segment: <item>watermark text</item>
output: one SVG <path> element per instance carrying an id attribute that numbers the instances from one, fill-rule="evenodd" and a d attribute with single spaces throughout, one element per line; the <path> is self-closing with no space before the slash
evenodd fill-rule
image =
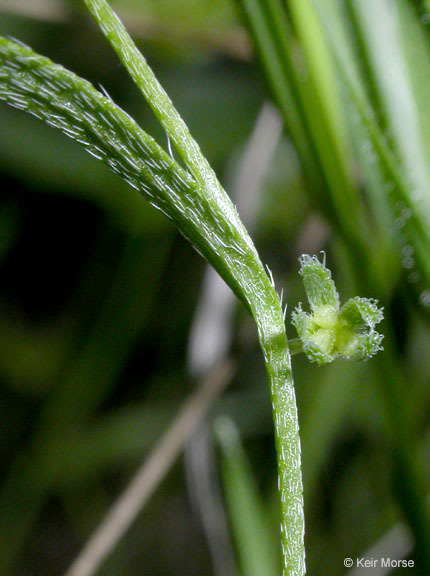
<path id="1" fill-rule="evenodd" d="M 374 568 L 378 567 L 385 568 L 414 568 L 414 560 L 399 559 L 385 558 L 372 558 L 358 557 L 354 559 L 349 557 L 344 559 L 344 566 L 348 568 L 354 567 L 361 568 Z"/>

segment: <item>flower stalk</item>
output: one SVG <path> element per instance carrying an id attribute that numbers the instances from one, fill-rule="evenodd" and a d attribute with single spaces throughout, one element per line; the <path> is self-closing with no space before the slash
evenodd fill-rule
<path id="1" fill-rule="evenodd" d="M 115 14 L 104 0 L 85 0 L 88 7 L 148 101 L 185 164 L 185 170 L 124 112 L 89 83 L 26 47 L 4 38 L 0 38 L 0 100 L 32 114 L 81 144 L 91 154 L 104 162 L 144 196 L 153 206 L 162 211 L 191 243 L 214 267 L 247 307 L 255 321 L 270 383 L 278 460 L 281 513 L 281 537 L 283 556 L 283 575 L 288 576 L 301 576 L 305 573 L 304 552 L 304 526 L 299 429 L 290 358 L 282 310 L 279 298 L 235 209 L 181 118 Z"/>

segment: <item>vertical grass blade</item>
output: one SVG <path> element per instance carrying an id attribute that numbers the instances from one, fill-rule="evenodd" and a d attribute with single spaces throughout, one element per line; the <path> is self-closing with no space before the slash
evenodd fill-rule
<path id="1" fill-rule="evenodd" d="M 225 494 L 231 518 L 231 522 L 243 576 L 277 576 L 279 572 L 276 550 L 271 539 L 262 502 L 253 478 L 252 473 L 239 437 L 238 432 L 232 421 L 226 417 L 219 417 L 215 423 L 215 431 L 221 450 L 221 467 Z"/>
<path id="2" fill-rule="evenodd" d="M 333 73 L 328 49 L 318 55 L 318 62 L 314 62 L 317 48 L 324 40 L 312 4 L 288 2 L 289 11 L 292 15 L 293 27 L 288 19 L 287 12 L 281 0 L 241 0 L 240 4 L 245 12 L 254 41 L 275 99 L 279 107 L 298 153 L 308 187 L 320 209 L 339 231 L 352 250 L 362 257 L 366 252 L 360 229 L 367 226 L 359 200 L 359 196 L 349 177 L 345 151 L 345 142 L 341 127 L 340 108 L 336 102 L 335 91 L 329 81 Z M 307 26 L 310 18 L 315 34 L 309 34 Z"/>
<path id="3" fill-rule="evenodd" d="M 411 280 L 411 287 L 415 292 L 418 301 L 424 311 L 430 312 L 430 298 L 425 297 L 428 292 L 430 283 L 430 269 L 426 255 L 426 246 L 430 245 L 430 195 L 426 189 L 417 189 L 411 185 L 406 175 L 406 169 L 399 158 L 398 152 L 393 149 L 377 122 L 367 94 L 365 81 L 350 67 L 338 36 L 332 28 L 331 22 L 326 16 L 323 3 L 318 0 L 314 1 L 325 29 L 327 41 L 332 51 L 340 79 L 345 89 L 345 94 L 359 128 L 363 139 L 360 145 L 366 148 L 366 170 L 379 185 L 368 187 L 368 194 L 378 195 L 374 200 L 374 204 L 380 206 L 387 214 L 385 221 L 390 224 L 390 229 L 395 231 L 398 252 L 406 270 L 406 276 Z M 409 256 L 414 253 L 413 266 L 405 265 L 404 258 Z M 426 179 L 421 177 L 422 186 L 427 186 Z M 386 108 L 385 115 L 395 113 Z M 378 89 L 378 83 L 375 79 L 374 84 Z"/>

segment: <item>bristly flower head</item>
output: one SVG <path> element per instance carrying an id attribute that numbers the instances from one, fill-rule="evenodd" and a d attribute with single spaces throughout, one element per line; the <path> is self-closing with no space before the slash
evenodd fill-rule
<path id="1" fill-rule="evenodd" d="M 381 344 L 383 336 L 376 331 L 375 327 L 383 318 L 382 309 L 377 307 L 377 300 L 356 297 L 349 299 L 340 309 L 339 298 L 330 270 L 320 262 L 316 256 L 303 255 L 299 258 L 301 266 L 300 270 L 311 309 L 311 315 L 303 311 L 300 304 L 292 314 L 292 322 L 295 327 L 302 342 L 304 351 L 310 360 L 321 365 L 328 363 L 339 357 L 356 360 L 363 360 L 369 358 L 382 349 Z"/>

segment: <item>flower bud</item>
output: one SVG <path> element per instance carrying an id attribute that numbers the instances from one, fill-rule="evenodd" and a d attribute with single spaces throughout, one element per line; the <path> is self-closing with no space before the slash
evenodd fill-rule
<path id="1" fill-rule="evenodd" d="M 310 360 L 322 364 L 330 362 L 338 357 L 359 360 L 363 360 L 372 356 L 382 349 L 381 342 L 384 336 L 375 331 L 375 325 L 383 319 L 382 309 L 378 308 L 376 300 L 357 297 L 349 299 L 343 307 L 339 309 L 339 297 L 330 272 L 315 256 L 303 255 L 300 259 L 301 266 L 300 273 L 303 277 L 304 284 L 312 312 L 311 314 L 304 312 L 300 303 L 292 315 L 292 322 L 295 327 L 302 342 L 304 351 Z"/>

